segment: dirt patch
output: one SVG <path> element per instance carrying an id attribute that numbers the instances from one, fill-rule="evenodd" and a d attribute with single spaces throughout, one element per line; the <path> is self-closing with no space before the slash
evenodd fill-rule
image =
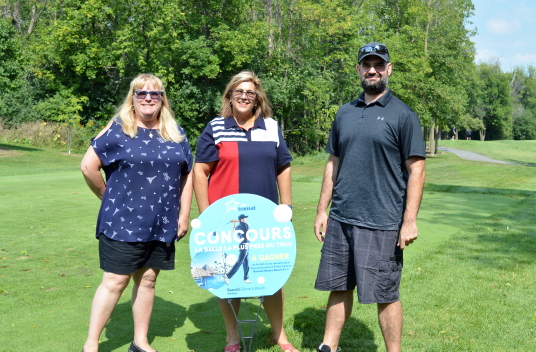
<path id="1" fill-rule="evenodd" d="M 0 157 L 9 157 L 22 155 L 22 153 L 18 151 L 13 150 L 5 149 L 0 148 Z"/>

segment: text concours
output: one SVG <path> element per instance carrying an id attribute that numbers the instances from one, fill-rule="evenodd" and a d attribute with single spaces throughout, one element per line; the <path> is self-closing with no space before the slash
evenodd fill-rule
<path id="1" fill-rule="evenodd" d="M 235 194 L 221 199 L 211 205 L 196 219 L 191 220 L 192 232 L 190 236 L 191 272 L 194 279 L 199 286 L 210 291 L 220 298 L 250 297 L 271 295 L 281 288 L 290 276 L 296 259 L 296 248 L 295 233 L 292 224 L 292 209 L 286 205 L 277 205 L 266 198 L 249 194 Z"/>

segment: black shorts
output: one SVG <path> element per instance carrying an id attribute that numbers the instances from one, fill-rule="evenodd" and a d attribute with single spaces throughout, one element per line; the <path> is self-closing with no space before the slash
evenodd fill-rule
<path id="1" fill-rule="evenodd" d="M 339 222 L 329 217 L 316 281 L 315 288 L 322 291 L 336 291 L 353 290 L 357 285 L 357 291 L 359 302 L 364 304 L 379 303 L 392 303 L 399 300 L 399 287 L 401 279 L 401 272 L 403 265 L 403 256 L 402 251 L 397 245 L 399 232 L 395 230 L 377 230 L 361 227 Z"/>
<path id="2" fill-rule="evenodd" d="M 123 242 L 110 239 L 103 234 L 99 235 L 99 245 L 100 267 L 104 271 L 116 274 L 131 274 L 142 268 L 150 268 L 162 270 L 173 270 L 175 259 L 175 242 L 167 243 L 158 241 L 142 242 Z"/>

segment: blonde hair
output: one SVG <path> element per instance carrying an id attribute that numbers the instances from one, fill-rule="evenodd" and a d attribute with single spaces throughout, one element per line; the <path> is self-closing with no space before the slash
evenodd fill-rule
<path id="1" fill-rule="evenodd" d="M 262 86 L 261 80 L 255 74 L 253 71 L 246 70 L 239 73 L 232 77 L 225 90 L 222 97 L 222 105 L 220 115 L 226 118 L 233 116 L 233 112 L 231 102 L 231 98 L 232 90 L 241 83 L 246 82 L 251 82 L 255 85 L 257 94 L 256 99 L 256 104 L 253 110 L 255 118 L 262 117 L 272 117 L 272 110 L 266 94 Z"/>
<path id="2" fill-rule="evenodd" d="M 186 137 L 180 133 L 173 111 L 171 109 L 163 83 L 159 78 L 151 74 L 140 74 L 131 81 L 129 90 L 121 106 L 117 109 L 113 119 L 118 118 L 121 122 L 123 132 L 127 135 L 133 138 L 137 135 L 138 131 L 137 119 L 134 111 L 133 102 L 135 90 L 142 88 L 147 84 L 163 92 L 161 98 L 162 104 L 158 116 L 158 133 L 163 140 L 177 142 L 182 142 Z"/>

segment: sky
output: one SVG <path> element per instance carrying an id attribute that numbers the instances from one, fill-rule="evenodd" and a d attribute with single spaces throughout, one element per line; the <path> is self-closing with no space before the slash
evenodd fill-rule
<path id="1" fill-rule="evenodd" d="M 466 28 L 477 28 L 478 32 L 472 39 L 475 44 L 476 53 L 475 62 L 486 62 L 494 58 L 499 58 L 503 72 L 510 72 L 517 66 L 527 67 L 531 65 L 536 67 L 536 0 L 473 0 L 475 15 L 468 20 L 474 23 Z"/>

